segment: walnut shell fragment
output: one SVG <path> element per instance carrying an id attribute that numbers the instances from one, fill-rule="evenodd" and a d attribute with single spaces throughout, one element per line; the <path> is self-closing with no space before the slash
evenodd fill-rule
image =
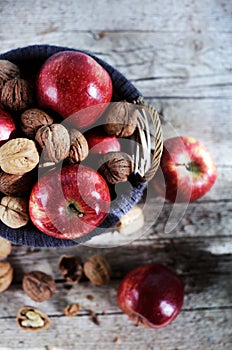
<path id="1" fill-rule="evenodd" d="M 70 144 L 71 144 L 69 153 L 68 158 L 69 163 L 78 163 L 85 159 L 88 155 L 89 149 L 87 141 L 83 134 L 78 130 L 76 129 L 72 129 L 69 131 L 70 139 Z"/>
<path id="2" fill-rule="evenodd" d="M 106 112 L 105 123 L 104 128 L 107 134 L 112 135 L 119 137 L 128 137 L 132 135 L 136 129 L 138 116 L 140 112 L 137 105 L 124 101 L 119 102 L 111 103 Z"/>
<path id="3" fill-rule="evenodd" d="M 63 312 L 65 316 L 72 317 L 77 315 L 81 308 L 80 304 L 74 303 L 73 303 L 69 305 L 63 309 Z"/>
<path id="4" fill-rule="evenodd" d="M 27 81 L 23 79 L 17 78 L 13 78 L 15 79 L 8 80 L 4 85 L 2 89 L 1 98 L 1 102 L 4 108 L 11 111 L 21 111 L 31 107 L 33 105 L 34 101 L 34 94 L 33 89 L 30 83 Z"/>
<path id="5" fill-rule="evenodd" d="M 44 111 L 37 108 L 30 108 L 32 109 L 25 110 L 21 115 L 21 128 L 23 132 L 28 138 L 33 139 L 34 139 L 37 131 L 40 127 L 45 126 L 51 125 L 53 122 L 53 118 L 51 117 L 46 113 Z"/>
<path id="6" fill-rule="evenodd" d="M 42 150 L 41 156 L 43 161 L 48 162 L 46 161 L 57 163 L 63 160 L 68 156 L 70 147 L 70 139 L 69 134 L 67 130 L 62 124 L 55 124 L 40 127 L 37 131 L 35 138 Z"/>
<path id="7" fill-rule="evenodd" d="M 106 181 L 112 184 L 115 184 L 119 182 L 123 182 L 127 181 L 128 177 L 133 171 L 134 167 L 134 163 L 130 155 L 124 152 L 110 152 L 106 154 L 105 154 L 102 160 L 102 164 L 99 169 L 99 173 L 104 177 Z"/>
<path id="8" fill-rule="evenodd" d="M 83 265 L 80 258 L 70 255 L 62 255 L 58 263 L 58 266 L 65 279 L 67 282 L 75 284 L 79 282 L 82 277 L 83 273 Z"/>
<path id="9" fill-rule="evenodd" d="M 19 327 L 24 330 L 29 331 L 37 331 L 42 330 L 48 328 L 51 324 L 51 322 L 48 316 L 40 310 L 34 307 L 28 306 L 23 306 L 18 312 L 16 319 L 16 322 Z"/>
<path id="10" fill-rule="evenodd" d="M 46 273 L 39 271 L 31 271 L 31 272 L 24 274 L 22 284 L 23 289 L 28 296 L 33 300 L 38 302 L 42 302 L 46 300 L 49 300 L 55 292 L 56 290 L 56 286 L 55 282 L 51 276 L 46 274 Z"/>
<path id="11" fill-rule="evenodd" d="M 0 237 L 0 258 L 6 258 L 11 252 L 12 246 L 11 242 L 6 239 L 2 237 Z"/>
<path id="12" fill-rule="evenodd" d="M 39 161 L 39 154 L 36 147 L 35 142 L 26 138 L 16 138 L 8 141 L 0 147 L 0 166 L 4 172 L 11 174 L 23 174 L 30 171 L 35 168 Z"/>
<path id="13" fill-rule="evenodd" d="M 86 276 L 94 285 L 99 286 L 107 284 L 110 282 L 111 270 L 111 269 L 107 261 L 103 256 L 99 255 L 94 255 L 89 258 L 89 260 L 84 263 L 84 272 Z"/>
<path id="14" fill-rule="evenodd" d="M 9 288 L 10 285 L 13 279 L 13 269 L 9 262 L 1 261 L 0 262 L 0 292 L 2 292 Z"/>
<path id="15" fill-rule="evenodd" d="M 29 221 L 28 206 L 28 202 L 25 198 L 19 197 L 14 197 L 6 196 L 1 199 L 0 206 L 0 220 L 6 225 L 11 228 L 15 229 L 27 225 L 28 221 Z"/>

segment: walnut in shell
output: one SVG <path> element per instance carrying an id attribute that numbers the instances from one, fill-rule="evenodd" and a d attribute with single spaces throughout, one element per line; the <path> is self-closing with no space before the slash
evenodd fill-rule
<path id="1" fill-rule="evenodd" d="M 0 237 L 0 258 L 5 258 L 10 254 L 12 247 L 12 246 L 11 242 L 6 239 L 2 237 Z"/>
<path id="2" fill-rule="evenodd" d="M 27 224 L 29 220 L 28 209 L 28 202 L 25 198 L 19 197 L 14 197 L 6 196 L 1 199 L 0 206 L 0 219 L 3 223 L 9 227 L 14 229 L 19 228 L 26 225 Z"/>
<path id="3" fill-rule="evenodd" d="M 50 299 L 55 292 L 56 290 L 56 286 L 55 282 L 51 276 L 46 274 L 46 273 L 39 271 L 31 271 L 31 272 L 24 274 L 22 283 L 23 289 L 28 296 L 33 300 L 37 302 L 42 302 L 46 300 Z"/>
<path id="4" fill-rule="evenodd" d="M 29 195 L 31 189 L 33 185 L 34 181 L 32 172 L 28 172 L 24 174 L 10 174 L 0 170 L 0 192 L 8 196 L 24 196 Z"/>
<path id="5" fill-rule="evenodd" d="M 4 108 L 11 111 L 21 111 L 31 107 L 33 105 L 34 101 L 34 94 L 33 89 L 30 83 L 27 81 L 23 79 L 17 78 L 13 78 L 15 79 L 8 80 L 4 85 L 2 89 L 1 98 L 1 102 Z"/>
<path id="6" fill-rule="evenodd" d="M 57 163 L 63 160 L 68 156 L 70 148 L 70 139 L 69 134 L 67 130 L 63 125 L 59 124 L 51 124 L 53 125 L 43 126 L 39 128 L 36 134 L 35 139 L 39 145 L 42 149 L 42 153 L 41 156 L 43 161 L 48 162 L 52 162 Z"/>
<path id="7" fill-rule="evenodd" d="M 53 118 L 51 117 L 46 113 L 44 111 L 37 108 L 30 108 L 32 109 L 25 110 L 21 115 L 21 128 L 25 135 L 29 138 L 34 139 L 37 131 L 40 127 L 45 126 L 51 125 L 53 122 Z"/>
<path id="8" fill-rule="evenodd" d="M 137 205 L 134 205 L 131 210 L 128 211 L 125 215 L 121 217 L 120 221 L 117 224 L 116 229 L 117 229 L 119 233 L 127 235 L 134 234 L 132 233 L 136 232 L 144 226 L 144 217 L 142 209 Z"/>
<path id="9" fill-rule="evenodd" d="M 47 315 L 37 308 L 30 306 L 23 306 L 18 312 L 16 320 L 17 325 L 22 329 L 28 331 L 37 331 L 45 329 L 49 327 L 51 323 L 50 319 Z"/>
<path id="10" fill-rule="evenodd" d="M 88 145 L 86 138 L 84 136 L 79 130 L 75 129 L 71 129 L 69 132 L 70 136 L 70 149 L 69 153 L 68 158 L 69 163 L 78 163 L 85 159 L 88 155 L 89 148 Z"/>
<path id="11" fill-rule="evenodd" d="M 39 161 L 39 155 L 34 141 L 30 140 L 26 138 L 16 138 L 8 141 L 0 147 L 0 166 L 4 172 L 11 174 L 23 174 L 30 171 L 35 168 Z"/>
<path id="12" fill-rule="evenodd" d="M 106 181 L 112 184 L 115 184 L 119 182 L 123 182 L 127 181 L 129 175 L 133 172 L 134 166 L 133 160 L 132 159 L 130 155 L 124 152 L 110 152 L 106 154 L 105 154 L 102 160 L 102 164 L 99 169 L 99 173 L 104 177 Z"/>
<path id="13" fill-rule="evenodd" d="M 6 81 L 10 80 L 14 78 L 19 78 L 20 76 L 20 71 L 17 65 L 7 60 L 1 59 L 0 60 L 0 93 Z"/>
<path id="14" fill-rule="evenodd" d="M 0 292 L 2 292 L 9 288 L 10 285 L 12 281 L 13 277 L 13 269 L 9 262 L 1 261 L 0 262 Z"/>
<path id="15" fill-rule="evenodd" d="M 112 135 L 119 137 L 127 137 L 131 136 L 134 132 L 136 128 L 138 115 L 140 113 L 137 105 L 124 101 L 119 102 L 111 103 L 106 112 L 105 123 L 104 128 L 107 134 Z"/>
<path id="16" fill-rule="evenodd" d="M 98 286 L 103 285 L 109 283 L 111 274 L 111 269 L 107 261 L 103 256 L 99 255 L 94 255 L 89 258 L 89 260 L 84 263 L 84 272 L 86 276 L 94 285 Z"/>

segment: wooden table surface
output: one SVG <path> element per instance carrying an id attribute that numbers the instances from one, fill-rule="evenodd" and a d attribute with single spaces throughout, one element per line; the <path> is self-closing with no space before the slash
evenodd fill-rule
<path id="1" fill-rule="evenodd" d="M 214 158 L 218 169 L 218 178 L 214 187 L 203 198 L 192 203 L 187 208 L 175 206 L 172 224 L 175 228 L 166 233 L 165 225 L 171 210 L 170 204 L 166 202 L 162 208 L 160 199 L 152 194 L 145 211 L 147 229 L 138 239 L 126 244 L 105 248 L 86 245 L 68 249 L 37 249 L 15 246 L 7 260 L 11 262 L 15 271 L 13 283 L 9 289 L 0 295 L 0 349 L 75 349 L 90 350 L 111 349 L 172 350 L 176 349 L 207 350 L 232 350 L 232 189 L 232 159 L 231 154 L 232 122 L 232 2 L 228 0 L 125 0 L 119 1 L 31 0 L 0 0 L 0 51 L 4 52 L 14 48 L 35 44 L 52 44 L 88 50 L 112 64 L 129 78 L 150 102 L 165 116 L 164 138 L 175 133 L 192 136 L 200 140 L 208 147 Z M 179 273 L 186 286 L 185 298 L 183 308 L 176 320 L 166 328 L 155 330 L 137 327 L 117 308 L 116 293 L 119 282 L 126 272 L 143 263 L 159 261 Z M 58 260 L 62 254 L 74 254 L 86 260 L 89 256 L 98 253 L 105 255 L 112 267 L 113 275 L 109 286 L 95 287 L 86 281 L 68 288 L 58 269 Z M 38 269 L 52 275 L 57 284 L 57 291 L 51 300 L 40 304 L 32 301 L 23 292 L 21 284 L 23 273 Z M 49 329 L 32 334 L 18 329 L 15 320 L 18 309 L 24 305 L 37 306 L 51 317 L 52 324 Z M 76 317 L 70 318 L 63 315 L 62 308 L 74 301 L 84 306 Z M 100 324 L 95 326 L 85 309 L 91 309 L 97 314 Z M 87 295 L 93 295 L 93 300 L 88 299 Z"/>

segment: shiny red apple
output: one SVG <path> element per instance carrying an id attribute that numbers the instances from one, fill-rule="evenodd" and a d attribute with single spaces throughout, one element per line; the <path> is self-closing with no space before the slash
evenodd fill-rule
<path id="1" fill-rule="evenodd" d="M 110 206 L 110 195 L 108 187 L 104 179 L 95 170 L 82 165 L 75 164 L 65 166 L 60 169 L 57 168 L 47 172 L 40 177 L 32 190 L 29 201 L 29 211 L 30 217 L 34 225 L 41 231 L 46 234 L 57 238 L 68 239 L 73 239 L 81 237 L 85 235 L 97 227 L 104 219 L 108 213 Z"/>
<path id="2" fill-rule="evenodd" d="M 168 139 L 164 142 L 164 146 L 160 164 L 160 168 L 155 177 L 153 183 L 156 190 L 160 195 L 173 202 L 191 202 L 205 195 L 211 188 L 215 182 L 217 177 L 217 169 L 211 155 L 205 146 L 199 141 L 194 138 L 182 136 Z"/>
<path id="3" fill-rule="evenodd" d="M 140 266 L 129 272 L 121 282 L 118 289 L 117 298 L 118 304 L 122 311 L 126 314 L 138 325 L 153 328 L 159 328 L 164 327 L 171 323 L 176 318 L 180 311 L 183 303 L 184 295 L 184 285 L 181 279 L 173 272 L 161 264 L 153 263 Z"/>
<path id="4" fill-rule="evenodd" d="M 13 119 L 11 115 L 7 112 L 1 109 L 0 110 L 0 145 L 1 145 L 9 139 L 14 137 L 16 133 L 16 127 Z"/>
<path id="5" fill-rule="evenodd" d="M 39 72 L 37 80 L 37 97 L 39 106 L 43 108 L 48 108 L 53 110 L 60 114 L 63 118 L 68 118 L 68 122 L 74 127 L 79 128 L 84 128 L 94 123 L 100 116 L 107 107 L 112 97 L 112 82 L 109 74 L 98 62 L 88 55 L 80 52 L 70 51 L 63 51 L 50 56 L 44 63 Z M 84 109 L 95 106 L 86 112 Z"/>
<path id="6" fill-rule="evenodd" d="M 116 152 L 121 150 L 121 146 L 119 141 L 117 137 L 108 135 L 104 130 L 103 126 L 100 125 L 89 130 L 84 134 L 89 146 L 89 152 L 93 154 L 105 154 L 109 152 Z"/>

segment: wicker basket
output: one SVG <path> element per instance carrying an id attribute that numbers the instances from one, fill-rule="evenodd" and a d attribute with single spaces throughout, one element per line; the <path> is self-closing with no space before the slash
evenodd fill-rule
<path id="1" fill-rule="evenodd" d="M 161 125 L 159 115 L 153 107 L 146 104 L 140 92 L 122 74 L 113 67 L 89 52 L 63 47 L 44 45 L 35 45 L 9 51 L 0 55 L 0 59 L 6 59 L 18 65 L 23 75 L 35 76 L 39 68 L 44 61 L 53 54 L 57 52 L 66 50 L 77 51 L 86 53 L 95 59 L 99 64 L 105 68 L 111 77 L 113 84 L 113 89 L 120 100 L 127 100 L 128 102 L 135 103 L 141 106 L 141 112 L 136 131 L 134 136 L 139 146 L 136 149 L 134 154 L 135 168 L 134 173 L 130 176 L 129 183 L 124 192 L 119 195 L 116 203 L 112 203 L 110 211 L 105 219 L 100 226 L 85 236 L 74 240 L 67 240 L 54 238 L 42 233 L 31 223 L 24 227 L 14 230 L 0 223 L 0 236 L 5 238 L 16 244 L 34 247 L 48 247 L 73 246 L 88 241 L 93 237 L 102 233 L 108 228 L 114 227 L 121 217 L 127 213 L 141 198 L 146 187 L 147 182 L 153 177 L 159 165 L 163 147 Z"/>

